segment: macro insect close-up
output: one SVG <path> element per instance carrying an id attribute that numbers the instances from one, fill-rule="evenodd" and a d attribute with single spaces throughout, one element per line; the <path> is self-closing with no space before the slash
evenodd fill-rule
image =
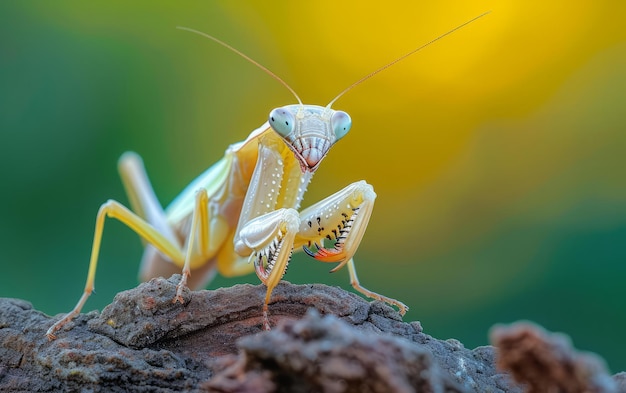
<path id="1" fill-rule="evenodd" d="M 168 276 L 182 269 L 182 275 L 174 301 L 184 303 L 182 292 L 189 285 L 193 288 L 204 287 L 217 272 L 227 276 L 247 274 L 253 269 L 267 288 L 263 311 L 263 328 L 270 330 L 268 307 L 272 292 L 285 273 L 294 250 L 301 250 L 318 261 L 339 264 L 331 271 L 336 271 L 347 265 L 351 286 L 366 296 L 397 307 L 403 316 L 409 308 L 404 303 L 369 290 L 359 283 L 353 258 L 367 227 L 376 197 L 373 187 L 364 181 L 356 182 L 299 212 L 299 208 L 314 173 L 332 146 L 349 132 L 352 122 L 348 113 L 331 109 L 332 104 L 346 92 L 381 71 L 432 43 L 485 15 L 481 14 L 373 72 L 342 91 L 325 106 L 305 105 L 291 88 L 281 79 L 245 55 L 213 37 L 192 29 L 182 28 L 204 36 L 232 50 L 269 73 L 291 91 L 299 103 L 274 109 L 270 112 L 268 121 L 250 134 L 247 139 L 228 148 L 225 157 L 198 177 L 165 209 L 161 207 L 152 188 L 141 159 L 136 153 L 128 152 L 121 157 L 118 165 L 133 211 L 112 199 L 101 206 L 96 219 L 96 225 L 87 281 L 84 292 L 73 310 L 48 329 L 47 336 L 54 340 L 56 331 L 78 314 L 93 291 L 100 246 L 106 217 L 115 218 L 130 227 L 147 242 L 141 266 L 140 277 L 145 280 L 155 277 Z"/>
<path id="2" fill-rule="evenodd" d="M 328 316 L 315 301 L 301 302 L 284 294 L 322 287 L 336 289 L 405 325 L 419 321 L 425 333 L 437 339 L 457 338 L 467 349 L 488 345 L 493 324 L 525 320 L 570 335 L 577 348 L 600 354 L 614 372 L 626 368 L 621 352 L 626 316 L 621 310 L 626 236 L 626 185 L 619 172 L 624 165 L 624 39 L 621 6 L 608 2 L 444 3 L 404 3 L 366 7 L 359 3 L 190 3 L 182 7 L 155 0 L 149 7 L 132 3 L 84 4 L 71 0 L 52 3 L 0 3 L 0 243 L 0 298 L 25 300 L 48 318 L 36 327 L 44 349 L 60 348 L 76 339 L 125 294 L 166 278 L 167 300 L 160 304 L 183 315 L 208 294 L 254 290 L 243 313 L 224 300 L 224 315 L 244 320 L 250 334 L 272 335 L 313 307 Z M 99 325 L 122 332 L 115 317 Z M 304 308 L 292 313 L 285 311 L 296 303 Z"/>

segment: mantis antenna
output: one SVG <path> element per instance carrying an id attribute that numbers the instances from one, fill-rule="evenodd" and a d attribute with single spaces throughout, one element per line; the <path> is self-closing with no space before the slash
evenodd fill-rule
<path id="1" fill-rule="evenodd" d="M 185 27 L 177 26 L 177 29 L 183 30 L 198 34 L 215 42 L 232 51 L 259 68 L 279 82 L 290 91 L 297 100 L 301 106 L 303 105 L 302 101 L 296 93 L 284 80 L 277 76 L 277 75 L 261 64 L 235 48 L 224 42 L 206 33 L 190 28 Z"/>
<path id="2" fill-rule="evenodd" d="M 465 22 L 437 37 L 405 54 L 361 78 L 346 88 L 330 101 L 326 108 L 331 108 L 334 103 L 346 93 L 355 87 L 379 73 L 401 61 L 419 51 L 441 39 L 466 26 L 491 12 L 487 11 Z M 235 53 L 259 68 L 279 82 L 292 93 L 292 95 L 296 98 L 300 105 L 303 105 L 302 101 L 293 89 L 282 79 L 266 67 L 230 45 L 206 33 L 188 27 L 177 26 L 177 29 L 188 31 L 199 35 L 209 39 L 219 44 Z"/>
<path id="3" fill-rule="evenodd" d="M 405 54 L 389 63 L 370 73 L 355 82 L 342 91 L 333 99 L 330 102 L 326 107 L 329 108 L 341 97 L 346 93 L 355 87 L 379 73 L 421 50 L 439 40 L 447 36 L 486 15 L 492 11 L 487 11 L 463 23 L 439 36 L 420 46 Z"/>

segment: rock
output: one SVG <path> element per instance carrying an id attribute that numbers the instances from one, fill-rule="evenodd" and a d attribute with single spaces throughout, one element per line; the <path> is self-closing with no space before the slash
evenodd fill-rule
<path id="1" fill-rule="evenodd" d="M 242 352 L 239 359 L 232 367 L 216 375 L 206 386 L 217 391 L 273 391 L 294 392 L 301 391 L 330 392 L 395 392 L 399 393 L 424 392 L 466 392 L 449 374 L 442 371 L 427 348 L 413 344 L 395 336 L 357 330 L 333 316 L 322 317 L 315 311 L 311 309 L 302 320 L 283 323 L 269 333 L 245 337 L 238 342 Z"/>
<path id="2" fill-rule="evenodd" d="M 617 379 L 613 379 L 608 373 L 604 361 L 594 354 L 577 352 L 572 346 L 569 337 L 563 334 L 549 333 L 542 328 L 532 323 L 526 322 L 520 322 L 507 326 L 495 326 L 490 334 L 492 343 L 498 348 L 498 367 L 503 370 L 510 371 L 515 381 L 527 386 L 527 393 L 557 392 L 562 393 L 614 393 L 618 391 Z"/>
<path id="3" fill-rule="evenodd" d="M 261 330 L 261 309 L 266 290 L 262 285 L 242 285 L 210 291 L 185 292 L 185 304 L 172 304 L 179 275 L 166 279 L 154 279 L 131 290 L 120 293 L 102 312 L 82 314 L 58 332 L 56 340 L 48 341 L 44 333 L 55 320 L 34 309 L 25 301 L 14 299 L 0 299 L 0 392 L 72 391 L 101 392 L 169 392 L 173 391 L 216 392 L 523 392 L 522 388 L 513 384 L 506 372 L 495 369 L 496 355 L 493 347 L 466 348 L 457 340 L 438 340 L 424 333 L 419 322 L 403 322 L 396 311 L 381 302 L 368 303 L 363 298 L 338 288 L 321 285 L 293 285 L 282 281 L 273 292 L 270 313 L 273 330 L 266 332 Z M 625 378 L 617 376 L 611 380 L 619 390 Z"/>

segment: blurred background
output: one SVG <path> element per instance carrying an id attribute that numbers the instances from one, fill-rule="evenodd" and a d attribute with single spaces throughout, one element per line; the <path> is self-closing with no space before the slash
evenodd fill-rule
<path id="1" fill-rule="evenodd" d="M 208 40 L 174 27 L 188 26 L 219 37 L 271 69 L 289 83 L 306 102 L 325 105 L 346 86 L 397 57 L 485 11 L 492 13 L 380 74 L 346 94 L 333 107 L 349 112 L 354 120 L 351 133 L 333 148 L 316 175 L 304 202 L 306 206 L 361 178 L 374 186 L 378 196 L 369 228 L 355 259 L 363 286 L 406 302 L 411 308 L 405 320 L 421 320 L 426 332 L 438 338 L 459 338 L 468 348 L 487 344 L 491 325 L 526 319 L 571 336 L 576 347 L 603 355 L 613 372 L 625 370 L 626 290 L 626 58 L 625 3 L 610 1 L 490 1 L 399 2 L 365 6 L 363 2 L 181 2 L 61 2 L 0 2 L 0 296 L 24 298 L 48 314 L 67 312 L 74 306 L 84 286 L 96 212 L 109 197 L 127 203 L 116 169 L 116 160 L 126 149 L 140 152 L 163 205 L 167 205 L 194 177 L 222 156 L 225 149 L 264 122 L 271 108 L 295 102 L 287 90 L 255 67 Z M 107 221 L 96 282 L 97 293 L 89 299 L 84 311 L 104 308 L 117 292 L 135 287 L 142 248 L 137 236 L 118 222 Z M 296 283 L 320 282 L 350 288 L 347 270 L 328 275 L 329 266 L 296 254 L 286 279 Z M 253 275 L 234 279 L 217 278 L 209 288 L 259 280 Z"/>

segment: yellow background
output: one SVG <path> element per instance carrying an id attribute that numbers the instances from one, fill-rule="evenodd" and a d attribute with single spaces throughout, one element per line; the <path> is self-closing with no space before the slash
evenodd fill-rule
<path id="1" fill-rule="evenodd" d="M 406 302 L 411 308 L 406 320 L 421 320 L 426 332 L 438 338 L 456 337 L 470 347 L 486 344 L 490 325 L 526 318 L 571 335 L 576 346 L 603 354 L 613 371 L 624 370 L 626 274 L 626 36 L 624 3 L 613 1 L 492 1 L 466 2 L 219 2 L 111 1 L 1 2 L 0 14 L 0 296 L 25 298 L 50 315 L 70 310 L 84 286 L 95 214 L 100 204 L 110 197 L 127 203 L 114 165 L 121 152 L 134 149 L 143 156 L 154 186 L 166 206 L 186 184 L 223 154 L 224 149 L 264 122 L 271 108 L 295 101 L 287 90 L 255 67 L 208 40 L 174 27 L 196 28 L 223 39 L 277 73 L 292 86 L 306 103 L 324 105 L 357 79 L 486 10 L 492 13 L 352 89 L 333 106 L 352 114 L 353 131 L 333 148 L 314 178 L 305 206 L 361 178 L 374 186 L 379 198 L 356 261 L 363 285 Z M 117 292 L 134 286 L 142 247 L 134 234 L 117 222 L 108 222 L 96 284 L 97 290 L 85 309 L 103 308 Z M 328 275 L 328 266 L 297 255 L 286 278 L 296 283 L 321 282 L 349 287 L 346 271 Z M 211 287 L 259 280 L 251 275 L 237 280 L 216 279 Z"/>

